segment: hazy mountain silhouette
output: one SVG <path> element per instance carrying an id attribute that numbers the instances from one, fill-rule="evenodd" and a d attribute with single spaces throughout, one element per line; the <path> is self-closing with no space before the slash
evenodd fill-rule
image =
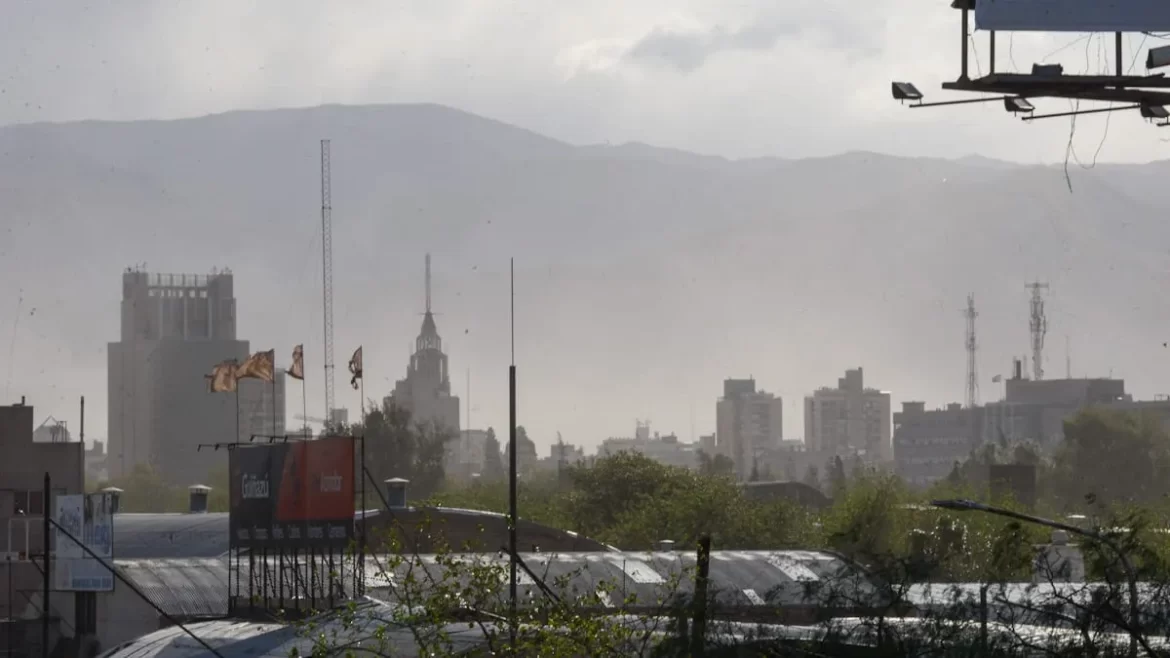
<path id="1" fill-rule="evenodd" d="M 789 401 L 788 434 L 801 436 L 800 396 L 862 364 L 869 384 L 892 390 L 896 399 L 925 399 L 933 406 L 963 397 L 963 307 L 968 291 L 977 294 L 984 399 L 999 395 L 989 380 L 1028 350 L 1026 279 L 1051 282 L 1047 372 L 1063 377 L 1066 334 L 1071 336 L 1074 374 L 1125 376 L 1138 394 L 1156 394 L 1170 312 L 1163 298 L 1169 230 L 1158 215 L 1170 201 L 1167 163 L 1074 169 L 1071 195 L 1060 167 L 1020 166 L 974 157 L 950 161 L 855 152 L 829 158 L 728 160 L 639 144 L 576 147 L 489 119 L 434 105 L 396 105 L 231 113 L 188 120 L 20 125 L 0 129 L 0 370 L 12 397 L 25 393 L 43 412 L 66 418 L 81 393 L 91 401 L 90 436 L 104 436 L 105 343 L 116 338 L 121 271 L 142 261 L 150 271 L 201 273 L 225 265 L 236 271 L 241 337 L 284 356 L 296 342 L 306 342 L 310 415 L 320 415 L 320 223 L 319 138 L 332 138 L 337 371 L 357 344 L 364 344 L 368 397 L 381 397 L 403 373 L 422 307 L 422 253 L 434 252 L 439 327 L 451 356 L 453 388 L 463 396 L 465 368 L 472 369 L 472 425 L 505 425 L 509 257 L 516 256 L 516 321 L 522 421 L 542 446 L 559 428 L 567 441 L 591 444 L 648 416 L 660 430 L 689 435 L 692 407 L 696 433 L 711 431 L 722 377 L 751 375 Z M 357 399 L 338 374 L 339 399 L 356 409 Z M 288 414 L 301 413 L 299 397 L 291 397 Z"/>

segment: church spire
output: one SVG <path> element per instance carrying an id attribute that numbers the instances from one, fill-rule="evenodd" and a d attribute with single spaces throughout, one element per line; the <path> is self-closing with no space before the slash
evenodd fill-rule
<path id="1" fill-rule="evenodd" d="M 432 310 L 431 283 L 431 258 L 428 252 L 425 257 L 425 313 L 420 333 L 416 341 L 416 352 L 432 349 L 441 351 L 441 339 L 437 331 L 437 327 L 435 323 Z"/>

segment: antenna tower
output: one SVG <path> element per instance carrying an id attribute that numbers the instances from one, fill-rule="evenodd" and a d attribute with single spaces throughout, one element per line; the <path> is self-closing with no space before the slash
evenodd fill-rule
<path id="1" fill-rule="evenodd" d="M 425 256 L 425 312 L 430 313 L 432 309 L 431 304 L 431 257 L 428 252 Z"/>
<path id="2" fill-rule="evenodd" d="M 324 417 L 327 424 L 332 423 L 334 405 L 333 312 L 332 239 L 331 196 L 331 140 L 324 139 L 320 141 L 321 161 L 321 212 L 322 234 L 323 295 L 324 348 L 325 390 L 325 404 L 326 408 Z"/>
<path id="3" fill-rule="evenodd" d="M 1026 288 L 1031 289 L 1030 316 L 1030 327 L 1032 350 L 1033 372 L 1033 378 L 1038 381 L 1043 379 L 1043 354 L 1044 342 L 1047 331 L 1047 321 L 1045 313 L 1045 304 L 1042 292 L 1048 288 L 1048 284 L 1037 282 L 1026 284 Z"/>
<path id="4" fill-rule="evenodd" d="M 974 294 L 969 294 L 967 298 L 967 306 L 964 312 L 966 320 L 966 345 L 967 358 L 966 399 L 968 408 L 974 408 L 979 401 L 978 381 L 976 359 L 977 347 L 975 321 L 978 314 L 975 307 Z"/>

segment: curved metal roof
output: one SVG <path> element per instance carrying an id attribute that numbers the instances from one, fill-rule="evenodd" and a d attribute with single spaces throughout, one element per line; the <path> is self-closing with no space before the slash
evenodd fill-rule
<path id="1" fill-rule="evenodd" d="M 291 655 L 312 656 L 316 637 L 327 637 L 331 643 L 342 645 L 361 640 L 377 654 L 375 632 L 380 636 L 391 654 L 397 656 L 419 656 L 419 651 L 413 630 L 393 622 L 394 609 L 382 603 L 368 600 L 358 606 L 352 615 L 324 614 L 314 620 L 312 635 L 291 625 L 231 621 L 209 621 L 186 625 L 189 630 L 225 657 L 272 658 L 286 658 Z M 157 656 L 171 658 L 206 658 L 208 651 L 179 627 L 169 627 L 127 642 L 104 653 L 100 658 L 152 658 Z M 442 630 L 450 639 L 450 645 L 456 654 L 485 646 L 485 627 L 463 623 L 446 625 Z"/>
<path id="2" fill-rule="evenodd" d="M 164 559 L 160 560 L 116 560 L 115 565 L 122 575 L 135 584 L 150 601 L 168 614 L 183 619 L 221 617 L 227 615 L 228 591 L 228 566 L 225 559 Z"/>
<path id="3" fill-rule="evenodd" d="M 118 513 L 113 519 L 113 554 L 116 559 L 192 558 L 211 558 L 221 556 L 229 550 L 229 529 L 227 513 L 185 513 L 165 514 L 137 513 Z"/>

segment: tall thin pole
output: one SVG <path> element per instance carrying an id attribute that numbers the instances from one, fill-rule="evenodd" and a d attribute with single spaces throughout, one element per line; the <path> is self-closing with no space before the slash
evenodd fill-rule
<path id="1" fill-rule="evenodd" d="M 44 658 L 48 658 L 50 654 L 50 629 L 49 625 L 50 607 L 50 592 L 51 582 L 50 517 L 51 483 L 50 474 L 46 471 L 44 475 L 44 482 L 42 510 L 43 516 L 43 594 L 42 617 L 42 632 L 43 654 Z"/>
<path id="2" fill-rule="evenodd" d="M 241 442 L 240 429 L 240 410 L 239 387 L 239 383 L 236 382 L 235 390 L 236 416 L 236 437 L 235 442 Z"/>
<path id="3" fill-rule="evenodd" d="M 325 423 L 331 425 L 334 403 L 333 318 L 333 303 L 331 191 L 331 141 L 324 138 L 321 142 L 321 198 L 323 299 L 325 394 Z"/>
<path id="4" fill-rule="evenodd" d="M 514 301 L 514 258 L 510 262 L 510 306 L 511 364 L 509 368 L 509 412 L 510 416 L 509 433 L 509 538 L 510 570 L 509 583 L 510 637 L 512 652 L 515 656 L 516 646 L 517 601 L 517 477 L 517 440 L 516 387 Z"/>
<path id="5" fill-rule="evenodd" d="M 304 428 L 305 431 L 305 438 L 307 439 L 311 436 L 308 430 L 307 400 L 306 386 L 304 378 L 301 378 L 302 388 L 302 404 L 303 410 L 302 417 L 306 419 Z"/>

